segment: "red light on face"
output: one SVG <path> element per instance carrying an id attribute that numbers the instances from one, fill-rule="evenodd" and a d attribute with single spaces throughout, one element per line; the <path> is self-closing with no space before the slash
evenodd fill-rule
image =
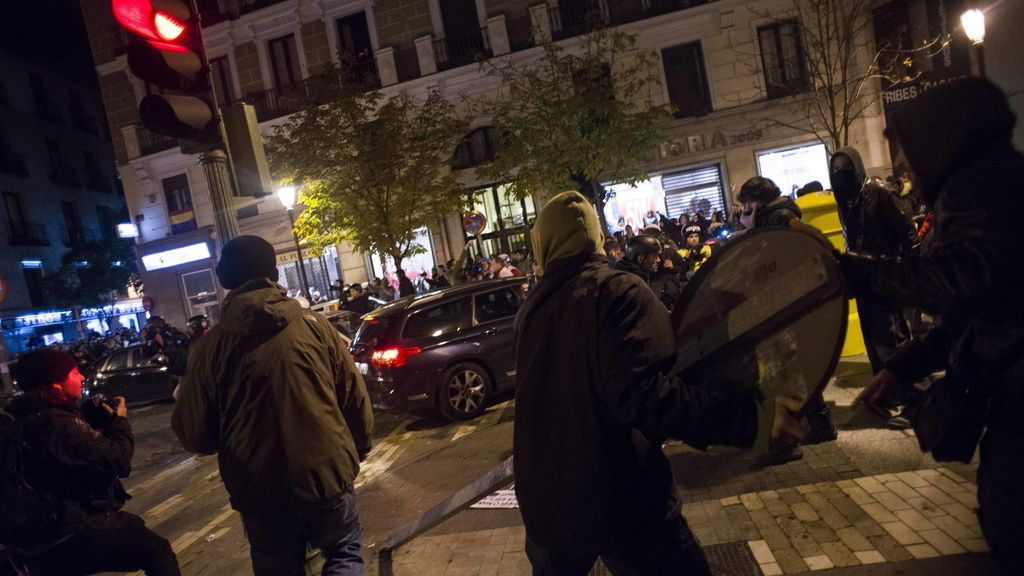
<path id="1" fill-rule="evenodd" d="M 162 11 L 157 11 L 154 16 L 154 27 L 160 39 L 164 41 L 173 41 L 179 38 L 185 30 L 185 25 L 172 16 Z"/>

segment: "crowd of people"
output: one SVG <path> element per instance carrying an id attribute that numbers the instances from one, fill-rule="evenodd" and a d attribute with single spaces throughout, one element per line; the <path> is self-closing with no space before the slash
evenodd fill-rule
<path id="1" fill-rule="evenodd" d="M 802 220 L 801 206 L 767 178 L 755 177 L 742 184 L 731 224 L 721 214 L 667 219 L 608 238 L 590 201 L 577 191 L 558 194 L 541 209 L 531 233 L 532 260 L 525 252 L 453 261 L 415 279 L 400 274 L 399 295 L 531 271 L 539 276 L 516 317 L 517 388 L 514 432 L 515 488 L 525 528 L 525 551 L 537 576 L 586 574 L 599 556 L 614 574 L 711 574 L 708 562 L 683 517 L 671 466 L 662 449 L 666 439 L 679 439 L 699 448 L 717 445 L 771 448 L 781 462 L 800 457 L 798 443 L 830 441 L 837 435 L 824 399 L 766 398 L 754 385 L 724 392 L 685 381 L 675 369 L 677 345 L 669 314 L 684 285 L 715 255 L 722 229 L 793 228 L 828 241 Z M 922 449 L 940 460 L 970 461 L 980 443 L 979 522 L 995 558 L 1010 574 L 1024 571 L 1024 420 L 1024 230 L 1003 224 L 1024 175 L 1024 157 L 1010 143 L 1015 120 L 1004 94 L 984 79 L 960 79 L 932 88 L 893 114 L 887 134 L 906 180 L 871 180 L 856 148 L 840 148 L 829 159 L 830 188 L 835 197 L 847 251 L 835 254 L 844 283 L 860 307 L 864 337 L 874 377 L 856 401 L 883 408 L 921 396 L 915 420 Z M 171 424 L 187 451 L 218 455 L 221 477 L 246 530 L 255 575 L 302 575 L 308 545 L 323 551 L 325 574 L 362 574 L 362 531 L 352 483 L 372 446 L 373 416 L 365 383 L 343 341 L 323 316 L 305 309 L 279 285 L 274 248 L 262 238 L 243 235 L 225 244 L 215 273 L 228 292 L 219 324 L 192 344 Z M 79 408 L 82 380 L 77 359 L 63 350 L 43 349 L 25 355 L 16 368 L 27 393 L 12 410 L 22 424 L 29 447 L 26 475 L 57 498 L 65 512 L 45 526 L 47 539 L 19 549 L 34 574 L 143 569 L 149 576 L 181 573 L 168 541 L 147 528 L 141 518 L 123 511 L 134 442 L 123 397 L 115 399 L 94 419 Z M 396 296 L 379 280 L 347 287 L 346 304 L 355 307 Z M 140 335 L 141 341 L 167 347 L 180 336 L 155 323 Z M 933 318 L 925 333 L 914 333 L 906 319 L 906 310 L 921 310 Z M 914 384 L 938 372 L 945 373 L 919 394 Z M 795 419 L 806 401 L 809 425 Z M 810 182 L 801 192 L 823 188 Z"/>

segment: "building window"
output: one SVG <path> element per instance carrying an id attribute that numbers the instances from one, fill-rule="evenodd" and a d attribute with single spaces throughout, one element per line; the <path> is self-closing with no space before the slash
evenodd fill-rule
<path id="1" fill-rule="evenodd" d="M 29 74 L 31 88 L 33 99 L 33 110 L 36 117 L 53 121 L 57 123 L 63 124 L 64 119 L 60 111 L 53 104 L 49 98 L 47 90 L 42 78 L 34 74 Z"/>
<path id="2" fill-rule="evenodd" d="M 489 127 L 483 127 L 473 131 L 466 136 L 457 147 L 453 159 L 453 164 L 456 169 L 466 169 L 485 164 L 494 160 L 496 151 L 496 140 L 493 129 Z"/>
<path id="3" fill-rule="evenodd" d="M 218 323 L 220 313 L 220 306 L 212 270 L 206 269 L 199 271 L 182 274 L 181 278 L 190 316 L 205 315 L 212 324 Z"/>
<path id="4" fill-rule="evenodd" d="M 12 236 L 16 236 L 24 233 L 26 228 L 26 222 L 21 198 L 20 194 L 4 193 L 4 199 L 6 215 L 9 222 Z"/>
<path id="5" fill-rule="evenodd" d="M 227 55 L 209 60 L 214 91 L 219 106 L 224 106 L 233 102 L 235 98 L 229 61 Z"/>
<path id="6" fill-rule="evenodd" d="M 301 76 L 297 50 L 294 35 L 290 34 L 268 41 L 268 48 L 270 55 L 272 76 L 274 87 L 280 91 L 301 81 Z"/>
<path id="7" fill-rule="evenodd" d="M 78 245 L 83 243 L 87 240 L 82 226 L 81 218 L 75 203 L 68 201 L 61 201 L 61 208 L 65 226 L 65 244 L 69 246 Z"/>
<path id="8" fill-rule="evenodd" d="M 55 183 L 77 187 L 79 184 L 77 175 L 68 162 L 64 159 L 60 144 L 56 140 L 46 139 L 46 145 L 49 159 L 50 169 L 49 177 Z"/>
<path id="9" fill-rule="evenodd" d="M 89 150 L 83 150 L 83 159 L 85 163 L 86 171 L 86 186 L 91 190 L 103 192 L 111 192 L 112 190 L 109 182 L 99 167 L 95 153 Z"/>
<path id="10" fill-rule="evenodd" d="M 809 87 L 808 74 L 803 52 L 797 20 L 792 20 L 758 28 L 758 35 L 763 65 L 767 98 L 772 99 L 806 91 Z"/>
<path id="11" fill-rule="evenodd" d="M 676 118 L 685 118 L 705 115 L 712 111 L 710 93 L 701 45 L 699 41 L 675 46 L 662 50 L 662 58 L 670 101 Z"/>
<path id="12" fill-rule="evenodd" d="M 162 184 L 167 204 L 168 216 L 172 235 L 189 232 L 197 229 L 197 225 L 188 181 L 185 173 L 168 178 L 163 179 Z"/>
<path id="13" fill-rule="evenodd" d="M 259 204 L 254 204 L 237 209 L 236 213 L 237 219 L 240 220 L 259 216 Z"/>
<path id="14" fill-rule="evenodd" d="M 74 128 L 87 134 L 96 135 L 95 121 L 86 109 L 82 103 L 80 95 L 74 91 L 69 91 L 70 113 L 71 121 Z"/>
<path id="15" fill-rule="evenodd" d="M 47 300 L 44 287 L 43 276 L 43 271 L 41 266 L 37 268 L 33 267 L 23 267 L 22 269 L 27 289 L 32 307 L 41 307 L 47 305 Z"/>
<path id="16" fill-rule="evenodd" d="M 0 173 L 18 176 L 27 176 L 28 172 L 27 168 L 20 156 L 15 151 L 11 149 L 4 132 L 0 129 Z"/>
<path id="17" fill-rule="evenodd" d="M 481 252 L 485 255 L 493 256 L 498 254 L 527 249 L 527 237 L 530 227 L 537 215 L 532 195 L 522 199 L 517 199 L 510 193 L 505 185 L 498 185 L 475 190 L 472 196 L 473 209 L 483 213 L 487 220 L 487 225 L 479 236 L 479 242 L 472 242 L 471 252 L 474 257 Z M 474 237 L 466 236 L 467 241 L 472 241 Z"/>
<path id="18" fill-rule="evenodd" d="M 675 218 L 684 213 L 692 216 L 701 211 L 705 217 L 710 217 L 713 212 L 721 210 L 723 215 L 727 215 L 729 211 L 726 203 L 720 165 L 715 164 L 662 175 L 662 187 L 665 193 L 666 212 L 668 217 Z"/>

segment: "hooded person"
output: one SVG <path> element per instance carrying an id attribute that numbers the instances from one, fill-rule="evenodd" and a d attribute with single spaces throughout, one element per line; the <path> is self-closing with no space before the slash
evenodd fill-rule
<path id="1" fill-rule="evenodd" d="M 880 180 L 867 177 L 861 155 L 855 147 L 844 147 L 835 152 L 830 160 L 830 182 L 837 206 L 847 250 L 881 256 L 898 257 L 910 252 L 917 237 L 913 227 L 904 217 L 895 204 L 889 190 Z M 884 364 L 909 337 L 909 328 L 901 307 L 868 298 L 858 298 L 857 303 L 860 325 L 873 374 L 879 372 Z M 882 413 L 885 418 L 904 427 L 908 425 L 901 415 L 905 401 L 893 399 L 893 404 Z"/>
<path id="2" fill-rule="evenodd" d="M 322 315 L 303 309 L 276 281 L 278 276 L 273 246 L 256 236 L 240 236 L 225 244 L 216 271 L 222 286 L 230 291 L 225 298 L 220 321 L 194 346 L 179 390 L 171 425 L 186 451 L 217 455 L 221 474 L 233 508 L 240 513 L 249 543 L 254 575 L 303 575 L 307 542 L 323 551 L 325 573 L 357 574 L 362 572 L 361 531 L 353 487 L 360 463 L 371 447 L 373 416 L 364 382 L 339 334 Z"/>
<path id="3" fill-rule="evenodd" d="M 926 404 L 941 409 L 941 417 L 954 426 L 940 427 L 930 441 L 918 435 L 922 448 L 941 460 L 970 461 L 979 443 L 978 494 L 980 524 L 992 553 L 1007 573 L 1024 574 L 1024 481 L 1024 326 L 1024 227 L 1006 224 L 1007 210 L 1020 202 L 1021 183 L 1024 179 L 1024 156 L 1012 146 L 1015 117 L 1003 92 L 987 79 L 969 78 L 951 81 L 929 90 L 894 113 L 887 133 L 909 167 L 911 179 L 935 214 L 930 240 L 920 251 L 898 258 L 882 258 L 853 253 L 842 254 L 840 261 L 845 281 L 854 296 L 882 299 L 895 305 L 914 306 L 939 316 L 925 336 L 914 339 L 890 358 L 857 400 L 876 403 L 895 387 L 908 387 L 933 372 L 944 369 L 946 374 L 926 391 Z M 926 419 L 914 424 L 934 423 L 936 419 Z"/>
<path id="4" fill-rule="evenodd" d="M 681 514 L 671 467 L 661 448 L 663 440 L 677 438 L 701 448 L 713 443 L 748 446 L 754 442 L 759 422 L 774 429 L 776 437 L 801 433 L 788 410 L 794 406 L 787 398 L 760 402 L 754 389 L 732 396 L 686 385 L 671 373 L 677 353 L 668 313 L 639 276 L 610 268 L 603 254 L 603 236 L 594 207 L 579 192 L 565 192 L 554 197 L 540 212 L 531 234 L 534 251 L 543 275 L 516 317 L 517 404 L 514 434 L 517 495 L 526 531 L 526 551 L 536 575 L 585 574 L 599 556 L 614 573 L 657 574 L 710 574 L 707 561 Z"/>

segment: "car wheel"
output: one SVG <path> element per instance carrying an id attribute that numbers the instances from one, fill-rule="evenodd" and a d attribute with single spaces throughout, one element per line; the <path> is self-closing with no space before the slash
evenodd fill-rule
<path id="1" fill-rule="evenodd" d="M 446 417 L 453 420 L 465 420 L 474 418 L 483 413 L 486 401 L 489 397 L 491 385 L 490 378 L 486 371 L 477 364 L 465 362 L 456 364 L 447 369 L 443 375 L 439 387 L 439 393 L 437 397 L 438 406 L 442 414 Z"/>

